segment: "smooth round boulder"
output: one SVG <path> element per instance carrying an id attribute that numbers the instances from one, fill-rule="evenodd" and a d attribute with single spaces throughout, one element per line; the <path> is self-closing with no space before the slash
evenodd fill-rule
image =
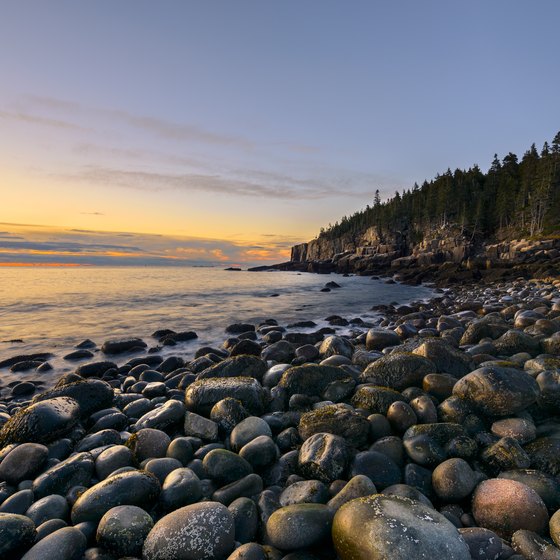
<path id="1" fill-rule="evenodd" d="M 276 510 L 269 518 L 266 524 L 266 533 L 272 546 L 284 551 L 291 551 L 316 545 L 327 539 L 330 534 L 333 514 L 327 506 L 322 504 L 294 504 Z"/>
<path id="2" fill-rule="evenodd" d="M 360 377 L 361 382 L 392 388 L 400 391 L 410 386 L 421 386 L 423 378 L 427 375 L 436 371 L 435 365 L 427 358 L 410 353 L 395 353 L 382 356 L 382 357 L 368 365 Z"/>
<path id="3" fill-rule="evenodd" d="M 26 549 L 34 542 L 36 535 L 36 529 L 34 524 L 28 517 L 21 515 L 9 513 L 0 513 L 0 558 L 9 558 L 11 554 L 15 554 Z"/>
<path id="4" fill-rule="evenodd" d="M 244 458 L 237 454 L 224 449 L 213 449 L 203 458 L 203 467 L 208 477 L 215 480 L 221 484 L 227 484 L 233 482 L 242 478 L 253 472 L 251 465 Z"/>
<path id="5" fill-rule="evenodd" d="M 238 452 L 241 448 L 254 439 L 262 435 L 272 437 L 272 432 L 270 426 L 266 421 L 259 417 L 253 416 L 249 416 L 237 424 L 233 429 L 230 435 L 230 444 L 233 451 Z"/>
<path id="6" fill-rule="evenodd" d="M 39 474 L 48 457 L 48 448 L 43 445 L 35 443 L 24 443 L 19 445 L 9 452 L 0 463 L 0 480 L 4 480 L 10 484 L 16 486 L 22 481 L 33 479 L 35 475 Z"/>
<path id="7" fill-rule="evenodd" d="M 94 470 L 94 463 L 93 456 L 88 452 L 80 452 L 55 465 L 34 479 L 32 488 L 36 498 L 41 498 L 53 494 L 65 495 L 72 487 L 79 486 L 89 486 Z"/>
<path id="8" fill-rule="evenodd" d="M 148 509 L 154 505 L 160 493 L 160 484 L 155 476 L 146 472 L 133 470 L 114 475 L 91 487 L 79 497 L 72 509 L 71 518 L 74 525 L 87 521 L 98 522 L 106 512 L 114 507 L 122 505 L 135 505 Z"/>
<path id="9" fill-rule="evenodd" d="M 67 434 L 76 424 L 80 418 L 80 408 L 76 400 L 68 397 L 59 397 L 35 403 L 20 410 L 5 423 L 0 430 L 0 449 L 11 443 L 47 443 L 55 440 Z"/>
<path id="10" fill-rule="evenodd" d="M 446 502 L 458 502 L 469 496 L 478 483 L 479 479 L 476 474 L 465 460 L 458 458 L 453 458 L 445 461 L 437 466 L 434 470 L 432 476 L 432 484 L 435 492 L 440 499 Z"/>
<path id="11" fill-rule="evenodd" d="M 161 492 L 159 498 L 159 502 L 165 511 L 169 511 L 195 503 L 202 497 L 202 488 L 200 480 L 196 474 L 190 469 L 185 467 L 176 469 L 167 475 L 163 483 Z"/>
<path id="12" fill-rule="evenodd" d="M 81 560 L 87 545 L 87 540 L 83 533 L 78 529 L 74 527 L 64 527 L 52 533 L 41 540 L 30 549 L 20 560 L 45 560 L 49 559 L 64 560 Z"/>
<path id="13" fill-rule="evenodd" d="M 142 556 L 143 560 L 203 560 L 208 559 L 223 560 L 234 550 L 234 522 L 233 517 L 227 508 L 221 504 L 214 502 L 203 502 L 181 508 L 165 516 L 157 522 L 146 538 L 144 543 Z"/>
<path id="14" fill-rule="evenodd" d="M 454 386 L 453 395 L 459 397 L 483 413 L 490 416 L 507 416 L 512 415 L 523 410 L 535 402 L 539 394 L 539 387 L 535 379 L 525 372 L 517 369 L 492 366 L 479 368 L 460 379 Z"/>
<path id="15" fill-rule="evenodd" d="M 400 345 L 400 337 L 395 331 L 379 328 L 373 328 L 368 331 L 366 337 L 366 348 L 368 351 L 373 350 L 382 350 L 386 347 Z"/>
<path id="16" fill-rule="evenodd" d="M 350 501 L 342 506 L 335 515 L 332 531 L 333 544 L 341 560 L 409 560 L 413 558 L 438 558 L 449 560 L 471 560 L 469 549 L 453 524 L 444 516 L 420 502 L 397 496 L 376 494 L 371 496 Z"/>
<path id="17" fill-rule="evenodd" d="M 153 527 L 153 521 L 149 514 L 141 508 L 136 506 L 118 506 L 109 510 L 100 520 L 97 530 L 97 543 L 119 557 L 126 556 L 140 556 L 145 538 Z"/>
<path id="18" fill-rule="evenodd" d="M 34 403 L 58 397 L 69 397 L 75 400 L 79 405 L 82 418 L 87 418 L 94 412 L 111 407 L 114 397 L 113 388 L 107 383 L 99 379 L 91 379 L 87 380 L 81 379 L 68 383 L 61 378 L 54 388 L 37 395 L 32 402 Z"/>
<path id="19" fill-rule="evenodd" d="M 509 540 L 514 532 L 521 529 L 532 531 L 541 534 L 545 531 L 549 519 L 546 506 L 538 494 L 531 488 L 515 480 L 503 479 L 490 479 L 480 483 L 474 493 L 472 503 L 472 513 L 478 525 L 490 529 L 503 538 Z"/>

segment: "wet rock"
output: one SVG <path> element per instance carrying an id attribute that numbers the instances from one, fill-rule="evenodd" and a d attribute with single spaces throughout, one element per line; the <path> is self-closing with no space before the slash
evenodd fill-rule
<path id="1" fill-rule="evenodd" d="M 112 406 L 114 395 L 112 387 L 106 382 L 99 380 L 84 380 L 66 384 L 62 384 L 58 383 L 54 388 L 38 395 L 33 399 L 34 403 L 57 397 L 69 397 L 75 400 L 79 404 L 81 416 L 85 418 L 98 411 Z"/>
<path id="2" fill-rule="evenodd" d="M 238 355 L 226 359 L 204 370 L 198 374 L 197 379 L 232 377 L 251 377 L 261 381 L 267 369 L 266 362 L 262 359 L 253 355 Z"/>
<path id="3" fill-rule="evenodd" d="M 370 478 L 364 475 L 355 475 L 345 484 L 343 488 L 330 499 L 327 504 L 330 509 L 335 512 L 344 504 L 354 499 L 371 495 L 377 493 L 377 490 Z"/>
<path id="4" fill-rule="evenodd" d="M 264 360 L 269 360 L 280 363 L 289 363 L 295 358 L 295 345 L 286 340 L 279 340 L 268 345 L 262 352 L 261 355 Z"/>
<path id="5" fill-rule="evenodd" d="M 513 437 L 521 446 L 532 441 L 536 438 L 536 428 L 534 423 L 524 418 L 507 418 L 505 419 L 494 422 L 491 427 L 491 432 L 499 437 Z"/>
<path id="6" fill-rule="evenodd" d="M 11 513 L 21 515 L 25 514 L 25 513 L 32 504 L 34 500 L 33 492 L 27 488 L 14 493 L 2 502 L 0 506 L 0 512 L 5 513 Z"/>
<path id="7" fill-rule="evenodd" d="M 350 465 L 350 476 L 365 475 L 371 480 L 379 491 L 389 486 L 400 483 L 402 479 L 401 471 L 397 464 L 388 456 L 382 453 L 375 451 L 365 451 L 355 455 Z"/>
<path id="8" fill-rule="evenodd" d="M 406 431 L 403 436 L 403 442 L 406 452 L 410 459 L 419 465 L 433 467 L 444 461 L 448 457 L 447 449 L 448 445 L 455 439 L 459 437 L 466 437 L 467 435 L 463 427 L 459 424 L 442 422 L 433 424 L 421 424 L 413 426 Z"/>
<path id="9" fill-rule="evenodd" d="M 102 452 L 95 460 L 95 469 L 98 480 L 102 480 L 121 467 L 133 466 L 133 453 L 129 448 L 123 445 L 115 445 L 117 446 L 112 446 Z"/>
<path id="10" fill-rule="evenodd" d="M 421 386 L 424 376 L 436 372 L 436 365 L 428 359 L 418 355 L 410 353 L 393 352 L 380 358 L 367 366 L 363 373 L 360 376 L 360 381 L 364 383 L 371 383 L 375 385 L 400 390 L 410 386 Z"/>
<path id="11" fill-rule="evenodd" d="M 45 560 L 51 558 L 59 560 L 81 560 L 86 549 L 87 543 L 86 538 L 80 530 L 74 527 L 64 527 L 52 533 L 33 546 L 22 558 L 22 560 Z"/>
<path id="12" fill-rule="evenodd" d="M 530 458 L 516 440 L 510 437 L 504 437 L 495 443 L 487 447 L 481 455 L 482 460 L 492 467 L 497 471 L 508 469 L 517 469 L 528 468 L 531 462 Z"/>
<path id="13" fill-rule="evenodd" d="M 554 476 L 560 475 L 560 439 L 549 437 L 542 437 L 526 445 L 524 448 L 531 460 L 531 467 L 537 469 Z"/>
<path id="14" fill-rule="evenodd" d="M 361 408 L 367 410 L 373 414 L 379 414 L 386 415 L 391 404 L 404 399 L 403 395 L 395 390 L 383 387 L 364 385 L 357 390 L 351 400 L 352 404 L 355 408 Z"/>
<path id="15" fill-rule="evenodd" d="M 185 411 L 185 405 L 181 402 L 174 399 L 170 399 L 161 406 L 150 411 L 145 414 L 138 420 L 134 426 L 134 430 L 137 430 L 145 428 L 153 428 L 163 430 L 180 422 L 184 419 Z"/>
<path id="16" fill-rule="evenodd" d="M 34 443 L 23 443 L 11 451 L 4 458 L 0 464 L 0 479 L 5 481 L 12 485 L 17 486 L 21 481 L 33 479 L 41 470 L 47 459 L 48 455 L 48 448 L 43 445 Z"/>
<path id="17" fill-rule="evenodd" d="M 230 436 L 230 444 L 233 451 L 239 452 L 241 448 L 259 436 L 265 436 L 272 437 L 272 432 L 268 423 L 260 417 L 250 416 L 243 420 L 235 426 Z"/>
<path id="18" fill-rule="evenodd" d="M 537 493 L 527 486 L 517 481 L 504 479 L 490 479 L 480 483 L 474 492 L 472 504 L 472 512 L 475 519 L 478 524 L 493 531 L 503 538 L 509 539 L 516 530 L 523 529 L 533 531 L 542 534 L 548 523 L 548 514 L 545 504 Z"/>
<path id="19" fill-rule="evenodd" d="M 252 440 L 241 448 L 239 451 L 239 456 L 246 460 L 255 470 L 259 471 L 275 462 L 279 453 L 278 449 L 272 438 L 266 435 L 261 435 Z"/>
<path id="20" fill-rule="evenodd" d="M 474 527 L 472 528 L 460 528 L 459 532 L 469 547 L 472 559 L 477 560 L 494 560 L 501 557 L 502 549 L 502 541 L 495 533 L 485 528 Z"/>
<path id="21" fill-rule="evenodd" d="M 61 519 L 66 520 L 68 517 L 69 507 L 65 498 L 59 495 L 51 495 L 40 499 L 33 503 L 26 512 L 25 515 L 31 519 L 37 527 L 46 521 L 53 519 Z"/>
<path id="22" fill-rule="evenodd" d="M 139 462 L 149 458 L 156 458 L 166 456 L 166 452 L 171 440 L 169 436 L 161 430 L 149 428 L 144 428 L 135 433 L 127 440 L 126 445 L 132 450 L 136 460 Z"/>
<path id="23" fill-rule="evenodd" d="M 255 540 L 257 533 L 259 520 L 258 517 L 257 507 L 254 501 L 248 498 L 243 497 L 235 500 L 230 504 L 228 508 L 234 519 L 235 531 L 235 540 L 243 544 L 248 543 Z"/>
<path id="24" fill-rule="evenodd" d="M 88 364 L 84 364 L 78 367 L 75 372 L 78 375 L 85 378 L 94 377 L 101 377 L 106 372 L 113 369 L 117 370 L 117 366 L 114 362 L 106 361 L 101 361 L 97 362 L 93 362 Z"/>
<path id="25" fill-rule="evenodd" d="M 473 368 L 471 357 L 467 354 L 458 350 L 442 339 L 428 338 L 413 350 L 413 353 L 424 357 L 430 360 L 436 367 L 436 373 L 447 373 L 460 378 L 470 372 Z"/>
<path id="26" fill-rule="evenodd" d="M 162 485 L 162 490 L 160 494 L 159 501 L 164 511 L 170 511 L 197 502 L 202 496 L 202 488 L 201 483 L 197 475 L 190 468 L 177 468 L 168 474 Z"/>
<path id="27" fill-rule="evenodd" d="M 252 414 L 259 415 L 264 413 L 267 402 L 267 395 L 265 390 L 256 379 L 245 377 L 236 377 L 232 378 L 214 378 L 197 380 L 186 389 L 185 398 L 187 409 L 204 415 L 209 415 L 212 408 L 216 403 L 227 397 L 234 398 L 242 402 L 244 407 Z"/>
<path id="28" fill-rule="evenodd" d="M 322 342 L 319 349 L 320 356 L 324 359 L 336 355 L 344 356 L 348 358 L 352 358 L 354 347 L 347 339 L 334 335 L 332 335 L 325 338 Z"/>
<path id="29" fill-rule="evenodd" d="M 233 552 L 228 558 L 228 560 L 266 560 L 270 558 L 266 553 L 265 547 L 253 542 L 249 542 L 242 545 Z"/>
<path id="30" fill-rule="evenodd" d="M 111 509 L 101 518 L 97 530 L 97 543 L 114 554 L 119 557 L 126 556 L 140 556 L 145 538 L 153 527 L 153 520 L 147 512 L 136 506 L 118 506 Z"/>
<path id="31" fill-rule="evenodd" d="M 19 411 L 8 420 L 0 430 L 0 448 L 11 443 L 47 443 L 55 440 L 69 433 L 79 420 L 80 410 L 78 403 L 73 399 L 66 397 L 59 397 L 33 404 Z"/>
<path id="32" fill-rule="evenodd" d="M 248 475 L 217 490 L 212 495 L 212 500 L 227 505 L 231 504 L 235 500 L 241 497 L 250 497 L 255 496 L 262 492 L 263 488 L 263 479 L 258 475 L 253 473 Z"/>
<path id="33" fill-rule="evenodd" d="M 537 401 L 540 409 L 544 412 L 550 414 L 560 414 L 560 371 L 543 371 L 537 376 L 536 380 L 539 386 L 540 392 Z"/>
<path id="34" fill-rule="evenodd" d="M 366 338 L 366 348 L 368 351 L 375 350 L 382 350 L 387 347 L 396 346 L 400 344 L 400 337 L 394 331 L 378 328 L 373 328 L 368 331 Z"/>
<path id="35" fill-rule="evenodd" d="M 343 437 L 350 445 L 358 448 L 367 444 L 368 440 L 370 425 L 368 419 L 343 405 L 329 405 L 319 409 L 308 412 L 302 415 L 298 426 L 298 430 L 302 440 L 306 440 L 311 436 L 317 433 L 329 433 Z"/>
<path id="36" fill-rule="evenodd" d="M 534 532 L 525 530 L 518 530 L 513 535 L 511 541 L 512 548 L 525 559 L 530 560 L 560 560 L 560 550 L 551 543 L 539 535 Z"/>
<path id="37" fill-rule="evenodd" d="M 439 498 L 445 502 L 458 502 L 468 497 L 479 482 L 479 477 L 465 460 L 457 458 L 453 458 L 445 461 L 437 466 L 434 470 L 432 476 L 432 484 L 435 492 Z"/>
<path id="38" fill-rule="evenodd" d="M 136 338 L 132 338 L 128 339 L 117 339 L 106 341 L 102 344 L 101 350 L 104 354 L 111 355 L 116 355 L 146 348 L 147 344 L 142 339 Z"/>
<path id="39" fill-rule="evenodd" d="M 211 410 L 210 415 L 210 419 L 217 423 L 219 431 L 221 435 L 227 435 L 231 433 L 234 427 L 250 415 L 239 400 L 231 398 L 225 398 L 214 405 Z"/>
<path id="40" fill-rule="evenodd" d="M 91 487 L 79 497 L 72 509 L 71 516 L 73 524 L 80 523 L 86 521 L 98 522 L 105 513 L 114 507 L 122 505 L 135 505 L 149 509 L 156 501 L 160 492 L 160 485 L 156 477 L 148 473 L 140 471 L 132 471 L 114 475 Z"/>
<path id="41" fill-rule="evenodd" d="M 213 421 L 192 412 L 186 412 L 184 416 L 184 432 L 186 436 L 190 436 L 197 437 L 204 440 L 211 441 L 216 441 L 218 438 L 218 425 Z"/>
<path id="42" fill-rule="evenodd" d="M 116 445 L 121 443 L 120 433 L 112 429 L 106 429 L 84 437 L 76 446 L 75 451 L 80 452 L 85 452 L 93 450 L 99 447 L 103 447 L 109 445 Z"/>
<path id="43" fill-rule="evenodd" d="M 405 498 L 379 494 L 351 501 L 338 510 L 333 522 L 332 535 L 334 546 L 341 560 L 364 560 L 388 558 L 392 560 L 408 560 L 412 558 L 444 558 L 448 560 L 471 560 L 469 549 L 453 524 L 438 512 L 419 502 Z"/>
<path id="44" fill-rule="evenodd" d="M 317 396 L 322 394 L 331 382 L 348 379 L 349 375 L 341 367 L 327 366 L 323 366 L 315 364 L 304 364 L 306 365 L 292 367 L 283 373 L 278 386 L 286 391 L 289 396 L 296 394 L 301 394 L 311 396 Z"/>
<path id="45" fill-rule="evenodd" d="M 465 400 L 469 404 L 485 414 L 492 416 L 505 416 L 514 414 L 526 408 L 535 402 L 539 393 L 538 385 L 532 377 L 523 371 L 511 368 L 493 367 L 484 367 L 476 370 L 459 380 L 453 388 L 453 395 Z"/>
<path id="46" fill-rule="evenodd" d="M 271 544 L 280 550 L 287 551 L 310 547 L 318 544 L 327 539 L 330 534 L 333 514 L 326 505 L 318 504 L 295 504 L 278 509 L 271 515 L 266 524 L 266 532 Z"/>
<path id="47" fill-rule="evenodd" d="M 326 433 L 319 433 L 311 436 L 304 442 L 299 452 L 298 461 L 299 468 L 302 474 L 308 478 L 315 479 L 328 483 L 340 478 L 347 466 L 350 459 L 350 449 L 345 441 L 342 437 Z"/>
<path id="48" fill-rule="evenodd" d="M 35 540 L 36 532 L 34 523 L 26 516 L 7 513 L 0 513 L 0 557 L 9 559 L 11 555 L 15 555 L 19 552 L 26 550 Z"/>
<path id="49" fill-rule="evenodd" d="M 519 330 L 514 329 L 510 329 L 494 342 L 496 349 L 499 354 L 510 356 L 520 352 L 526 352 L 532 355 L 539 353 L 540 344 L 539 340 Z"/>
<path id="50" fill-rule="evenodd" d="M 252 473 L 253 471 L 251 464 L 242 457 L 230 451 L 223 449 L 216 449 L 211 451 L 204 457 L 203 464 L 205 471 L 209 478 L 217 480 L 221 484 L 228 484 L 244 477 Z"/>
<path id="51" fill-rule="evenodd" d="M 143 560 L 200 560 L 209 559 L 224 560 L 234 550 L 234 526 L 233 517 L 226 507 L 220 504 L 209 502 L 205 502 L 184 507 L 167 515 L 157 522 L 146 538 L 143 549 Z"/>

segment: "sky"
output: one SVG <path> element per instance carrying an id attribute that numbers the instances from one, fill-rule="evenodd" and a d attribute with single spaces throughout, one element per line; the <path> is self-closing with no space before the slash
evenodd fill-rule
<path id="1" fill-rule="evenodd" d="M 0 264 L 44 263 L 73 264 L 237 264 L 287 261 L 291 245 L 314 238 L 320 228 L 367 206 L 378 188 L 383 199 L 450 168 L 488 167 L 494 154 L 522 153 L 534 142 L 540 147 L 560 130 L 560 75 L 557 53 L 557 23 L 560 19 L 560 3 L 556 0 L 472 0 L 465 2 L 438 0 L 380 2 L 375 0 L 192 1 L 98 0 L 0 0 Z"/>

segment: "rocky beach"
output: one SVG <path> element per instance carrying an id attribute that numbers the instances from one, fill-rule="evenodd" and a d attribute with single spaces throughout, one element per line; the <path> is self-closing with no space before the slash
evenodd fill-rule
<path id="1" fill-rule="evenodd" d="M 222 344 L 200 347 L 186 360 L 181 343 L 196 344 L 196 333 L 161 330 L 153 334 L 159 342 L 155 348 L 138 338 L 83 343 L 75 351 L 85 360 L 45 392 L 31 382 L 14 383 L 0 405 L 0 557 L 9 559 L 106 560 L 121 558 L 162 559 L 284 559 L 288 560 L 445 558 L 450 559 L 560 559 L 560 280 L 517 280 L 457 286 L 437 292 L 431 300 L 376 307 L 370 322 L 351 315 L 312 316 L 295 324 L 281 324 L 272 317 L 257 324 L 247 322 L 226 325 Z M 47 366 L 47 348 L 44 353 L 6 357 L 1 364 L 14 370 Z M 156 349 L 171 345 L 172 352 L 162 356 Z M 92 361 L 88 353 L 97 349 L 102 357 Z"/>

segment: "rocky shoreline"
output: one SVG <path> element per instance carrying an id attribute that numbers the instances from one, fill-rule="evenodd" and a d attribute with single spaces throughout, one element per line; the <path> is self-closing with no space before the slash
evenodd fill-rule
<path id="1" fill-rule="evenodd" d="M 107 341 L 101 348 L 107 359 L 80 366 L 59 378 L 54 388 L 35 395 L 36 386 L 21 386 L 0 404 L 0 557 L 5 559 L 108 560 L 119 558 L 269 560 L 446 558 L 451 560 L 560 559 L 560 280 L 521 280 L 498 283 L 456 285 L 428 302 L 377 307 L 379 318 L 369 323 L 350 317 L 330 316 L 328 328 L 314 329 L 313 319 L 287 328 L 271 318 L 259 325 L 240 323 L 228 326 L 221 347 L 200 347 L 192 360 L 186 362 L 180 353 L 166 358 L 148 353 L 143 340 Z M 195 334 L 160 331 L 160 340 L 194 339 Z M 118 367 L 111 357 L 143 353 Z"/>

